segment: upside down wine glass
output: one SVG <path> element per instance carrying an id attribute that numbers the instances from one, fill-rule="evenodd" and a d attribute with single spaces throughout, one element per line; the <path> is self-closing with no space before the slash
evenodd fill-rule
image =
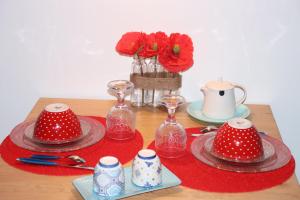
<path id="1" fill-rule="evenodd" d="M 116 80 L 108 83 L 108 93 L 116 97 L 117 97 L 117 103 L 111 109 L 107 115 L 106 124 L 106 133 L 109 138 L 117 140 L 125 140 L 133 138 L 135 133 L 135 115 L 133 111 L 125 104 L 125 97 L 131 93 L 134 87 L 133 83 L 125 80 Z"/>
<path id="2" fill-rule="evenodd" d="M 184 103 L 184 98 L 179 95 L 166 95 L 161 98 L 160 104 L 166 107 L 168 111 L 168 116 L 166 120 L 161 124 L 156 133 L 155 140 L 155 144 L 156 150 L 159 156 L 167 158 L 175 158 L 183 156 L 185 152 L 186 146 L 186 142 L 187 138 L 185 130 L 181 124 L 177 122 L 175 118 L 175 114 L 176 108 L 180 105 Z"/>

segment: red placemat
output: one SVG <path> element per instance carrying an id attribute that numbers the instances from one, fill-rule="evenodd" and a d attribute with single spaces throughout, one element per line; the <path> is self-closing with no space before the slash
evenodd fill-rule
<path id="1" fill-rule="evenodd" d="M 87 161 L 85 165 L 91 166 L 95 166 L 98 161 L 100 157 L 110 155 L 114 156 L 118 158 L 122 164 L 126 163 L 134 158 L 138 151 L 143 148 L 143 139 L 141 133 L 136 130 L 135 138 L 131 140 L 125 141 L 116 141 L 105 137 L 97 143 L 93 145 L 79 150 L 67 152 L 59 153 L 51 153 L 48 155 L 57 155 L 61 156 L 74 155 L 78 155 L 82 157 Z M 16 161 L 16 158 L 21 157 L 28 157 L 33 154 L 46 154 L 45 152 L 41 153 L 24 149 L 17 146 L 12 142 L 8 135 L 1 145 L 1 156 L 6 162 L 12 166 L 22 170 L 27 171 L 38 174 L 55 175 L 79 175 L 93 173 L 93 171 L 89 170 L 76 169 L 61 167 L 41 166 L 19 163 L 21 162 Z M 64 158 L 57 161 L 57 162 L 66 164 L 72 162 L 68 159 Z M 99 121 L 105 126 L 105 118 L 99 117 L 91 117 Z"/>
<path id="2" fill-rule="evenodd" d="M 282 167 L 276 170 L 267 172 L 253 173 L 240 173 L 222 170 L 214 168 L 203 163 L 195 158 L 190 151 L 191 142 L 196 138 L 191 136 L 192 133 L 198 133 L 200 128 L 187 128 L 186 131 L 188 136 L 187 143 L 187 152 L 185 156 L 181 158 L 175 159 L 167 159 L 161 158 L 161 162 L 181 179 L 182 185 L 190 188 L 212 192 L 246 192 L 260 190 L 264 189 L 269 188 L 282 183 L 288 179 L 293 174 L 295 167 L 295 161 L 293 157 L 289 163 Z M 153 141 L 148 148 L 155 149 Z"/>

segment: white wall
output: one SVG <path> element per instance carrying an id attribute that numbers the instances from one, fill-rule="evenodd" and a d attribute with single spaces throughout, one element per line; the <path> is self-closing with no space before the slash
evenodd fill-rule
<path id="1" fill-rule="evenodd" d="M 67 0 L 29 0 L 25 1 L 7 0 L 0 0 L 0 90 L 1 94 L 0 117 L 0 141 L 6 136 L 15 125 L 23 120 L 39 97 L 110 98 L 106 91 L 106 82 L 115 79 L 128 79 L 131 59 L 118 55 L 114 50 L 115 45 L 122 34 L 128 31 L 137 31 L 154 32 L 160 30 L 170 33 L 175 32 L 188 33 L 192 38 L 195 46 L 194 65 L 184 76 L 182 94 L 190 101 L 201 98 L 199 87 L 207 81 L 222 76 L 227 80 L 238 82 L 246 86 L 249 94 L 247 103 L 258 103 L 271 104 L 278 125 L 284 140 L 300 163 L 300 134 L 298 126 L 299 120 L 297 116 L 300 111 L 298 100 L 300 96 L 298 91 L 300 66 L 300 1 L 296 0 L 239 0 L 216 1 L 212 0 L 196 0 L 192 1 L 158 0 L 145 1 L 137 0 L 83 1 Z M 296 173 L 300 174 L 299 166 Z"/>

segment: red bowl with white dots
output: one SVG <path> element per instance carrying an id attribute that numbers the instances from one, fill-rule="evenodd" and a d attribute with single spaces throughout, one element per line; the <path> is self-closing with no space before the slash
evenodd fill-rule
<path id="1" fill-rule="evenodd" d="M 219 158 L 230 161 L 243 162 L 250 162 L 261 161 L 264 156 L 264 150 L 261 137 L 256 129 L 253 125 L 251 121 L 241 118 L 234 118 L 225 123 L 218 129 L 212 145 L 211 153 Z"/>
<path id="2" fill-rule="evenodd" d="M 48 144 L 61 144 L 75 141 L 81 138 L 82 132 L 81 126 L 78 118 L 70 108 L 68 105 L 61 103 L 56 103 L 52 104 L 48 104 L 45 108 L 40 114 L 35 124 L 33 135 L 33 139 L 38 142 Z"/>

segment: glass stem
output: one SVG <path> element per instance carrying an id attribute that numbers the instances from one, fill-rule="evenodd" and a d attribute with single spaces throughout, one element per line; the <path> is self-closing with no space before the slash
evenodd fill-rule
<path id="1" fill-rule="evenodd" d="M 125 100 L 125 96 L 124 93 L 122 93 L 118 92 L 117 95 L 117 103 L 116 107 L 120 107 L 124 106 L 125 102 L 124 104 Z"/>
<path id="2" fill-rule="evenodd" d="M 173 123 L 177 122 L 176 121 L 175 114 L 176 109 L 174 108 L 168 108 L 168 116 L 167 121 Z"/>

